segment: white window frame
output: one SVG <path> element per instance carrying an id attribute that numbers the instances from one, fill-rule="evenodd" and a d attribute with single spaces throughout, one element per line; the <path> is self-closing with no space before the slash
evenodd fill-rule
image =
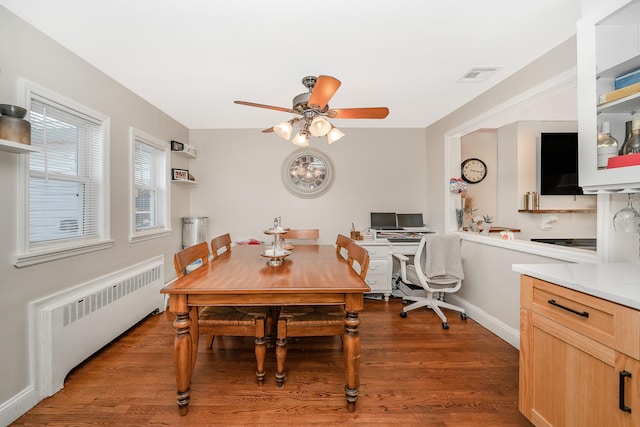
<path id="1" fill-rule="evenodd" d="M 171 234 L 171 219 L 170 212 L 171 200 L 169 175 L 170 167 L 170 144 L 157 138 L 132 127 L 130 127 L 130 231 L 129 241 L 133 243 L 135 242 L 167 236 Z M 162 151 L 162 158 L 158 159 L 159 175 L 158 183 L 156 189 L 157 194 L 155 210 L 156 226 L 153 228 L 138 230 L 136 227 L 136 205 L 135 200 L 137 192 L 136 186 L 134 181 L 135 173 L 135 160 L 134 162 L 136 141 L 146 144 Z"/>
<path id="2" fill-rule="evenodd" d="M 98 191 L 97 214 L 97 235 L 89 238 L 85 236 L 57 241 L 53 240 L 32 245 L 29 240 L 29 203 L 30 199 L 29 190 L 29 154 L 23 155 L 20 164 L 20 175 L 18 197 L 18 236 L 17 253 L 14 265 L 18 268 L 109 248 L 114 243 L 110 236 L 110 170 L 109 166 L 110 138 L 110 118 L 103 114 L 36 84 L 20 77 L 18 81 L 18 101 L 30 111 L 32 98 L 37 97 L 58 104 L 64 108 L 76 111 L 102 123 L 102 137 L 101 158 L 102 176 Z"/>

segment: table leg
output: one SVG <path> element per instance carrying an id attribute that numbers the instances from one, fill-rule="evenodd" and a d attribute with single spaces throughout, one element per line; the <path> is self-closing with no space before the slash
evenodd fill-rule
<path id="1" fill-rule="evenodd" d="M 180 415 L 185 416 L 188 411 L 188 406 L 190 398 L 190 388 L 192 369 L 192 338 L 190 332 L 190 328 L 191 320 L 189 312 L 176 313 L 176 318 L 173 325 L 176 330 L 176 334 L 174 342 L 174 360 L 177 388 L 177 402 Z"/>
<path id="2" fill-rule="evenodd" d="M 345 319 L 345 334 L 343 342 L 343 349 L 345 360 L 345 373 L 346 379 L 345 392 L 347 403 L 347 408 L 349 412 L 355 411 L 355 407 L 358 396 L 359 386 L 359 375 L 361 344 L 359 335 L 359 331 L 360 320 L 357 312 L 347 312 Z"/>

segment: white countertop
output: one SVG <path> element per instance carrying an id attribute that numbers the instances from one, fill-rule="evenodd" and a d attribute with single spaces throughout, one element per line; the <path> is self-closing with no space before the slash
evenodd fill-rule
<path id="1" fill-rule="evenodd" d="M 620 263 L 552 263 L 548 264 L 513 264 L 512 269 L 517 272 L 550 282 L 581 292 L 630 307 L 640 310 L 640 264 Z"/>

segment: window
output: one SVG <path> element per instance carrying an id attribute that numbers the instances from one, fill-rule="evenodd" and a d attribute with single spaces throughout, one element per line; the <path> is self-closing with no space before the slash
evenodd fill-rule
<path id="1" fill-rule="evenodd" d="M 169 143 L 160 140 L 131 127 L 132 165 L 132 193 L 131 197 L 132 203 L 131 236 L 129 240 L 134 241 L 163 236 L 170 233 L 169 196 L 168 176 L 169 164 Z"/>
<path id="2" fill-rule="evenodd" d="M 42 151 L 29 154 L 26 161 L 24 201 L 20 204 L 24 214 L 24 224 L 21 228 L 20 254 L 15 264 L 19 267 L 99 249 L 110 246 L 108 220 L 108 136 L 109 118 L 103 115 L 24 80 L 25 106 L 29 109 L 29 120 L 31 124 L 31 144 Z"/>

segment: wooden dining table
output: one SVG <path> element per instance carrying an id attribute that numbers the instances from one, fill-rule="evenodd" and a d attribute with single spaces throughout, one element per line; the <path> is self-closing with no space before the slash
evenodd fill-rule
<path id="1" fill-rule="evenodd" d="M 191 392 L 190 386 L 198 348 L 198 327 L 194 315 L 197 311 L 195 307 L 208 306 L 248 306 L 321 305 L 341 304 L 345 305 L 345 333 L 343 339 L 344 367 L 346 381 L 345 390 L 347 409 L 354 412 L 359 390 L 359 372 L 361 347 L 359 333 L 359 313 L 363 308 L 363 294 L 371 290 L 332 245 L 300 245 L 295 247 L 280 266 L 270 266 L 267 259 L 261 255 L 266 247 L 257 245 L 238 245 L 215 260 L 195 270 L 163 288 L 160 292 L 169 296 L 169 310 L 176 315 L 173 324 L 176 331 L 174 346 L 174 359 L 177 389 L 177 404 L 181 415 L 187 415 Z"/>

